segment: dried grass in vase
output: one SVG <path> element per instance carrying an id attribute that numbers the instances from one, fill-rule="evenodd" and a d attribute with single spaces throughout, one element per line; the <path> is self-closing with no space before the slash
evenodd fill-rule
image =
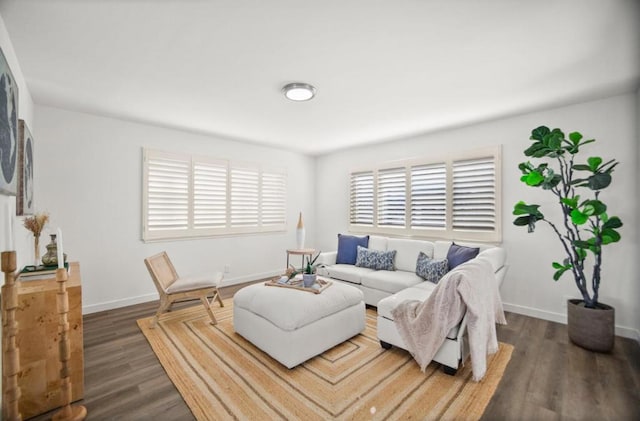
<path id="1" fill-rule="evenodd" d="M 25 218 L 23 224 L 24 227 L 33 233 L 34 237 L 35 264 L 38 264 L 40 258 L 39 247 L 39 238 L 42 231 L 49 220 L 49 214 L 46 212 L 40 212 Z"/>

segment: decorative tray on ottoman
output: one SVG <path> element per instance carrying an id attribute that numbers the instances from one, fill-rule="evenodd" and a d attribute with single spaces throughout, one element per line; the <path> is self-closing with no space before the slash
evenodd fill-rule
<path id="1" fill-rule="evenodd" d="M 296 279 L 296 278 L 285 280 L 281 276 L 281 278 L 276 279 L 265 282 L 265 286 L 271 286 L 287 288 L 310 292 L 315 294 L 319 294 L 327 288 L 332 285 L 332 281 L 328 281 L 321 278 L 317 278 L 316 282 L 310 287 L 304 287 L 302 279 Z"/>

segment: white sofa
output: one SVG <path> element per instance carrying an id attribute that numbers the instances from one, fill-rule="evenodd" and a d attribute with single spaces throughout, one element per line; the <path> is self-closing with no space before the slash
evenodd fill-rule
<path id="1" fill-rule="evenodd" d="M 367 248 L 384 251 L 396 250 L 394 262 L 396 271 L 375 270 L 344 264 L 336 264 L 337 251 L 322 253 L 318 260 L 320 266 L 317 271 L 319 275 L 331 278 L 354 286 L 363 291 L 365 304 L 377 307 L 378 314 L 377 329 L 381 346 L 388 349 L 393 345 L 407 349 L 393 321 L 392 310 L 404 300 L 426 300 L 437 285 L 427 281 L 415 274 L 417 259 L 420 251 L 435 259 L 446 259 L 452 241 L 432 241 L 394 238 L 371 235 Z M 434 357 L 434 361 L 439 362 L 447 374 L 455 374 L 460 364 L 468 355 L 468 345 L 465 340 L 466 328 L 466 315 L 459 324 L 450 331 L 445 342 Z M 507 269 L 506 262 L 506 253 L 502 248 L 487 244 L 460 242 L 456 241 L 457 245 L 480 248 L 477 258 L 489 260 L 495 272 L 498 285 L 502 284 Z"/>

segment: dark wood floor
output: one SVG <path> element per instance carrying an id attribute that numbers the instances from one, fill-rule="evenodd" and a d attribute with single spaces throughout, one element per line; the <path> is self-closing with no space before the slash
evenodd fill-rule
<path id="1" fill-rule="evenodd" d="M 507 312 L 508 326 L 498 326 L 498 340 L 515 345 L 512 358 L 494 396 L 483 415 L 484 420 L 640 420 L 640 346 L 636 341 L 618 337 L 612 354 L 599 354 L 586 351 L 570 343 L 564 325 Z M 85 378 L 85 399 L 81 402 L 87 407 L 89 420 L 194 420 L 193 416 L 164 371 L 136 324 L 137 319 L 152 315 L 158 303 L 152 302 L 84 316 Z M 239 287 L 229 287 L 223 291 L 223 297 L 231 297 Z M 33 419 L 40 420 L 50 419 L 51 413 Z"/>

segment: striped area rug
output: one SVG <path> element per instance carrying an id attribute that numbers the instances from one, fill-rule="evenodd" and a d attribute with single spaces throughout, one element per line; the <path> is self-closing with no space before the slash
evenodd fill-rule
<path id="1" fill-rule="evenodd" d="M 429 365 L 425 373 L 420 372 L 419 367 L 407 352 L 394 348 L 388 351 L 381 348 L 377 339 L 375 310 L 367 309 L 366 330 L 361 334 L 290 370 L 284 367 L 234 332 L 232 317 L 232 300 L 225 300 L 225 307 L 215 311 L 219 324 L 211 326 L 201 305 L 165 314 L 155 330 L 149 328 L 151 318 L 139 319 L 138 324 L 167 373 L 198 420 L 238 419 L 243 420 L 281 420 L 442 419 L 469 420 L 479 419 L 495 391 L 513 351 L 512 345 L 501 343 L 499 352 L 489 357 L 487 375 L 480 383 L 472 382 L 469 362 L 454 376 L 445 375 L 436 363 Z"/>

